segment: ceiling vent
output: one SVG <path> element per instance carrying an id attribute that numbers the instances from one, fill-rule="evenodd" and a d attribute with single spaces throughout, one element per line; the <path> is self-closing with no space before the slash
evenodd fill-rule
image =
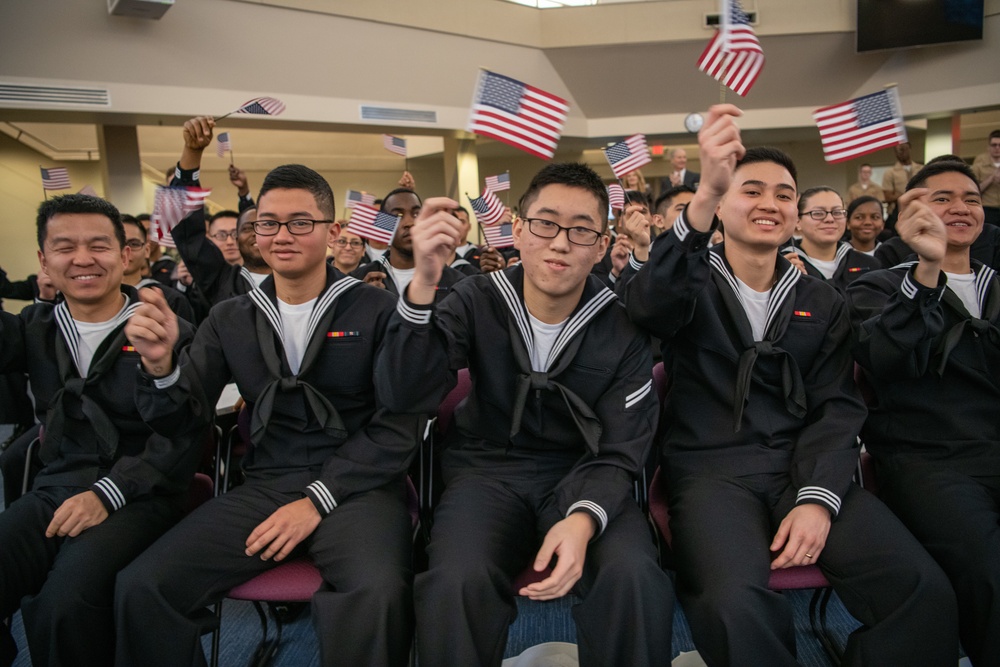
<path id="1" fill-rule="evenodd" d="M 18 103 L 42 106 L 55 105 L 64 105 L 96 107 L 110 107 L 110 94 L 107 89 L 85 88 L 13 84 L 0 82 L 0 104 L 7 103 Z"/>
<path id="2" fill-rule="evenodd" d="M 402 121 L 406 121 L 426 123 L 437 123 L 437 115 L 436 111 L 404 109 L 369 106 L 361 105 L 361 120 Z"/>

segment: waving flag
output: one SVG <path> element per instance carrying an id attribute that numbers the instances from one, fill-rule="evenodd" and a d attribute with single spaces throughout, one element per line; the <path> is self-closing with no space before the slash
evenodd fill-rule
<path id="1" fill-rule="evenodd" d="M 480 75 L 474 97 L 468 127 L 469 131 L 501 141 L 543 159 L 552 159 L 569 110 L 568 102 L 557 96 L 506 76 L 483 70 Z"/>
<path id="2" fill-rule="evenodd" d="M 883 91 L 847 101 L 841 104 L 821 108 L 814 112 L 813 116 L 819 128 L 825 161 L 834 163 L 847 160 L 908 141 L 897 90 L 892 87 Z"/>
<path id="3" fill-rule="evenodd" d="M 232 147 L 229 132 L 222 132 L 216 136 L 217 144 L 217 156 L 221 158 L 228 152 L 232 150 Z"/>
<path id="4" fill-rule="evenodd" d="M 624 190 L 621 185 L 615 183 L 607 186 L 610 206 L 614 209 L 623 209 L 625 206 L 625 201 Z"/>
<path id="5" fill-rule="evenodd" d="M 488 245 L 494 248 L 504 248 L 514 246 L 514 241 L 512 233 L 512 222 L 506 222 L 498 225 L 483 227 L 483 232 Z"/>
<path id="6" fill-rule="evenodd" d="M 40 168 L 43 190 L 64 190 L 72 188 L 67 168 Z"/>
<path id="7" fill-rule="evenodd" d="M 191 213 L 203 207 L 207 198 L 211 194 L 211 190 L 194 187 L 168 187 L 158 186 L 154 198 L 154 203 L 150 223 L 150 236 L 163 246 L 170 247 L 176 247 L 171 232 L 181 221 Z"/>
<path id="8" fill-rule="evenodd" d="M 401 217 L 382 212 L 372 206 L 358 203 L 353 207 L 354 211 L 350 219 L 347 230 L 363 238 L 391 244 Z"/>
<path id="9" fill-rule="evenodd" d="M 504 205 L 488 188 L 480 197 L 476 198 L 469 197 L 470 204 L 475 212 L 478 220 L 481 224 L 486 226 L 493 225 L 500 221 L 504 216 L 506 212 Z"/>
<path id="10" fill-rule="evenodd" d="M 276 98 L 268 97 L 258 97 L 247 102 L 232 113 L 239 113 L 257 115 L 264 115 L 277 116 L 284 112 L 285 108 L 285 104 Z"/>
<path id="11" fill-rule="evenodd" d="M 485 182 L 486 188 L 494 193 L 509 190 L 510 188 L 510 176 L 509 172 L 507 172 L 494 176 L 490 176 L 486 177 Z"/>
<path id="12" fill-rule="evenodd" d="M 620 178 L 626 174 L 652 162 L 644 134 L 637 134 L 629 137 L 603 150 L 616 178 Z"/>
<path id="13" fill-rule="evenodd" d="M 747 15 L 743 10 L 738 0 L 722 0 L 720 29 L 716 32 L 699 58 L 698 68 L 721 82 L 741 96 L 745 96 L 750 90 L 764 65 L 764 54 Z"/>
<path id="14" fill-rule="evenodd" d="M 407 157 L 407 149 L 406 140 L 392 135 L 382 134 L 383 148 L 389 151 L 400 156 Z"/>
<path id="15" fill-rule="evenodd" d="M 348 189 L 346 197 L 346 208 L 355 208 L 358 204 L 363 204 L 367 206 L 374 206 L 375 196 L 363 191 L 356 191 Z"/>

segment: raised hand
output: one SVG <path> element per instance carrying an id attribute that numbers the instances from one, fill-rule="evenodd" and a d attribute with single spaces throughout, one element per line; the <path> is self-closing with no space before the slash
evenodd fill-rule
<path id="1" fill-rule="evenodd" d="M 651 241 L 650 222 L 642 212 L 645 207 L 638 205 L 629 205 L 624 209 L 623 220 L 624 228 L 628 233 L 633 244 L 633 252 L 637 260 L 645 262 L 648 258 L 648 251 Z"/>
<path id="2" fill-rule="evenodd" d="M 937 286 L 942 261 L 946 254 L 948 241 L 947 230 L 942 219 L 924 202 L 929 190 L 925 188 L 915 188 L 900 195 L 897 203 L 899 215 L 896 225 L 896 230 L 900 237 L 918 256 L 919 262 L 913 276 L 924 286 L 933 288 Z"/>
<path id="3" fill-rule="evenodd" d="M 185 144 L 185 148 L 195 151 L 202 151 L 211 143 L 213 136 L 213 129 L 215 125 L 214 119 L 210 116 L 200 117 L 201 116 L 187 120 L 183 127 L 183 136 Z"/>
<path id="4" fill-rule="evenodd" d="M 140 289 L 139 296 L 143 302 L 131 317 L 125 328 L 126 336 L 141 357 L 144 370 L 155 377 L 165 377 L 173 371 L 173 349 L 179 338 L 177 318 L 168 305 L 161 291 L 154 287 Z"/>
<path id="5" fill-rule="evenodd" d="M 232 164 L 229 167 L 229 178 L 232 184 L 238 189 L 238 193 L 240 197 L 245 197 L 249 192 L 248 180 L 245 172 Z"/>
<path id="6" fill-rule="evenodd" d="M 716 207 L 731 185 L 737 162 L 745 153 L 736 119 L 742 115 L 742 111 L 732 104 L 721 104 L 712 107 L 708 112 L 704 125 L 699 133 L 700 158 L 702 171 L 698 188 L 694 198 L 687 208 L 686 219 L 693 228 L 702 231 L 707 231 L 711 226 Z"/>
<path id="7" fill-rule="evenodd" d="M 416 270 L 407 292 L 408 299 L 414 304 L 429 304 L 434 301 L 437 285 L 441 278 L 444 268 L 455 249 L 463 240 L 463 225 L 451 212 L 459 206 L 457 202 L 445 197 L 430 198 L 424 202 L 419 215 L 410 232 L 412 241 L 414 262 Z"/>

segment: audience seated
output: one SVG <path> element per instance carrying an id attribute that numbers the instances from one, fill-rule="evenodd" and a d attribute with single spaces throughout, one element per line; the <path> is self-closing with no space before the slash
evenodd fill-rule
<path id="1" fill-rule="evenodd" d="M 458 369 L 468 366 L 473 381 L 469 397 L 457 407 L 441 459 L 445 489 L 436 510 L 428 548 L 429 570 L 416 576 L 417 660 L 424 666 L 499 665 L 516 609 L 512 582 L 527 564 L 540 572 L 551 566 L 552 574 L 517 591 L 535 600 L 559 599 L 574 589 L 583 599 L 574 609 L 581 665 L 660 665 L 669 659 L 673 594 L 669 579 L 659 567 L 643 516 L 632 497 L 632 478 L 646 461 L 655 427 L 657 400 L 652 384 L 648 338 L 629 323 L 614 294 L 589 273 L 607 247 L 608 194 L 599 176 L 585 165 L 551 164 L 537 174 L 521 200 L 513 231 L 521 265 L 457 283 L 447 299 L 435 305 L 446 260 L 461 241 L 461 224 L 450 212 L 457 204 L 446 198 L 428 200 L 411 232 L 416 273 L 392 318 L 377 369 L 377 388 L 389 409 L 432 411 L 455 382 Z"/>
<path id="2" fill-rule="evenodd" d="M 901 239 L 916 253 L 916 261 L 862 276 L 846 292 L 856 332 L 855 352 L 875 395 L 862 438 L 876 461 L 881 499 L 900 517 L 947 573 L 958 599 L 957 618 L 962 644 L 973 665 L 1000 665 L 1000 496 L 1000 426 L 996 414 L 1000 393 L 1000 284 L 993 269 L 970 256 L 970 248 L 982 229 L 984 217 L 977 178 L 964 163 L 944 161 L 929 164 L 914 175 L 898 202 L 901 213 L 896 227 Z"/>
<path id="3" fill-rule="evenodd" d="M 141 318 L 128 328 L 129 337 L 142 359 L 143 383 L 135 398 L 143 415 L 160 433 L 180 434 L 211 419 L 225 383 L 234 381 L 251 410 L 251 448 L 242 462 L 247 482 L 201 506 L 120 574 L 117 601 L 117 665 L 175 666 L 205 663 L 200 643 L 206 606 L 221 600 L 228 590 L 294 555 L 309 553 L 327 585 L 312 598 L 312 613 L 323 664 L 407 665 L 413 628 L 411 520 L 405 501 L 405 474 L 426 424 L 424 416 L 391 414 L 379 404 L 373 384 L 373 363 L 396 299 L 340 272 L 324 261 L 328 244 L 339 236 L 332 190 L 320 174 L 300 165 L 284 165 L 267 174 L 257 200 L 256 234 L 260 253 L 275 270 L 257 289 L 216 304 L 186 355 L 171 355 L 174 316 L 156 293 L 144 294 Z"/>
<path id="4" fill-rule="evenodd" d="M 20 609 L 33 665 L 113 665 L 115 636 L 112 607 L 116 574 L 180 517 L 184 495 L 199 459 L 200 429 L 168 438 L 143 423 L 132 392 L 139 381 L 138 357 L 123 329 L 140 308 L 136 289 L 121 282 L 129 254 L 119 211 L 101 198 L 70 194 L 48 200 L 39 207 L 37 222 L 40 264 L 65 299 L 58 304 L 40 303 L 25 308 L 19 316 L 0 312 L 0 371 L 28 373 L 37 416 L 46 429 L 38 456 L 43 465 L 30 490 L 0 514 L 0 618 Z M 167 355 L 179 355 L 194 334 L 191 325 L 176 319 Z M 12 665 L 17 649 L 6 624 L 0 624 L 0 666 Z"/>
<path id="5" fill-rule="evenodd" d="M 870 196 L 862 196 L 851 201 L 847 208 L 847 228 L 850 236 L 849 241 L 854 250 L 873 257 L 880 243 L 878 238 L 884 228 L 883 204 L 880 200 Z"/>
<path id="6" fill-rule="evenodd" d="M 853 377 L 849 322 L 842 296 L 825 282 L 806 276 L 778 254 L 796 223 L 796 170 L 788 156 L 776 149 L 743 147 L 735 120 L 741 112 L 732 105 L 713 106 L 698 137 L 703 171 L 697 193 L 672 228 L 641 253 L 649 259 L 635 272 L 632 260 L 623 277 L 629 317 L 664 340 L 664 357 L 672 382 L 666 404 L 662 454 L 668 477 L 678 595 L 700 654 L 709 665 L 797 665 L 791 605 L 780 593 L 768 590 L 769 570 L 818 564 L 849 611 L 864 625 L 847 640 L 844 665 L 953 665 L 958 651 L 954 594 L 939 567 L 884 505 L 850 481 L 858 460 L 857 434 L 867 414 Z M 726 223 L 726 242 L 709 250 L 708 240 L 718 218 Z M 636 239 L 635 263 L 642 262 Z"/>

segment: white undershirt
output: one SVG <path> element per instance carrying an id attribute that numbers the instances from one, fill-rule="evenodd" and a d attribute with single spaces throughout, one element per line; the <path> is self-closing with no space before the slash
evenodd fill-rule
<path id="1" fill-rule="evenodd" d="M 764 292 L 757 292 L 736 277 L 740 297 L 746 314 L 750 322 L 755 342 L 763 340 L 767 314 L 767 307 L 771 292 L 770 288 Z"/>
<path id="2" fill-rule="evenodd" d="M 295 305 L 288 304 L 279 299 L 277 302 L 282 324 L 285 355 L 293 374 L 298 374 L 305 351 L 308 344 L 308 320 L 317 299 L 315 298 L 304 303 Z"/>
<path id="3" fill-rule="evenodd" d="M 368 258 L 370 262 L 376 261 L 382 257 L 388 251 L 388 247 L 381 249 L 377 249 L 369 245 L 366 248 L 365 253 Z"/>
<path id="4" fill-rule="evenodd" d="M 827 280 L 831 280 L 838 265 L 836 259 L 834 260 L 828 261 L 816 259 L 802 253 L 808 262 L 814 266 Z"/>
<path id="5" fill-rule="evenodd" d="M 259 287 L 263 282 L 270 274 L 262 273 L 248 272 L 255 286 Z"/>
<path id="6" fill-rule="evenodd" d="M 548 368 L 548 357 L 556 339 L 562 330 L 568 319 L 555 324 L 548 324 L 541 321 L 529 313 L 529 320 L 533 335 L 534 343 L 531 357 L 532 370 L 538 372 L 545 372 Z"/>
<path id="7" fill-rule="evenodd" d="M 390 267 L 392 278 L 400 295 L 405 294 L 407 287 L 412 280 L 415 273 L 415 268 L 407 270 Z"/>
<path id="8" fill-rule="evenodd" d="M 81 377 L 87 377 L 95 352 L 107 336 L 114 328 L 118 317 L 128 304 L 127 301 L 113 319 L 107 321 L 94 323 L 73 320 L 80 337 L 78 355 L 79 370 Z"/>
<path id="9" fill-rule="evenodd" d="M 975 286 L 975 273 L 959 274 L 946 272 L 947 284 L 947 288 L 951 289 L 961 300 L 968 311 L 973 317 L 977 318 L 981 317 L 981 313 Z"/>

